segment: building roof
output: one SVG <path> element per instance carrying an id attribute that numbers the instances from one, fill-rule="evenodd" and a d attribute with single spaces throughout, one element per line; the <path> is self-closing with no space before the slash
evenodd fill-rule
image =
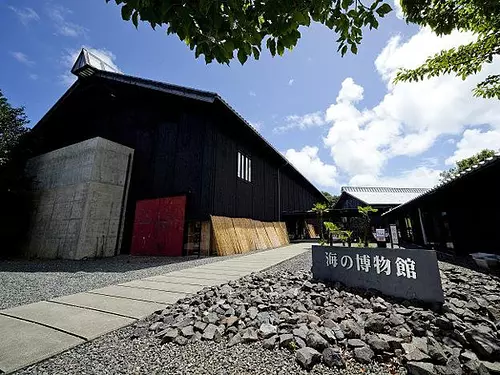
<path id="1" fill-rule="evenodd" d="M 341 193 L 345 193 L 369 205 L 399 205 L 412 199 L 426 192 L 430 188 L 405 188 L 383 187 L 370 187 L 348 186 L 341 187 Z"/>
<path id="2" fill-rule="evenodd" d="M 105 65 L 98 65 L 101 61 L 94 55 L 83 49 L 76 61 L 72 69 L 73 74 L 77 75 L 79 78 L 62 96 L 34 127 L 35 128 L 47 120 L 50 116 L 64 101 L 73 92 L 78 88 L 82 81 L 90 77 L 98 77 L 111 80 L 122 83 L 162 92 L 173 95 L 185 97 L 191 99 L 212 103 L 219 102 L 236 116 L 241 122 L 245 126 L 251 130 L 283 163 L 282 167 L 288 167 L 300 176 L 326 201 L 328 200 L 321 191 L 313 184 L 300 172 L 273 146 L 231 106 L 221 97 L 216 93 L 167 83 L 128 75 L 107 69 L 101 68 Z"/>
<path id="3" fill-rule="evenodd" d="M 443 181 L 437 185 L 423 193 L 401 204 L 382 214 L 383 216 L 400 209 L 406 206 L 415 201 L 424 197 L 429 196 L 437 192 L 449 187 L 455 183 L 476 173 L 488 167 L 500 162 L 500 151 L 497 151 L 495 155 L 484 160 L 480 162 L 452 177 Z"/>

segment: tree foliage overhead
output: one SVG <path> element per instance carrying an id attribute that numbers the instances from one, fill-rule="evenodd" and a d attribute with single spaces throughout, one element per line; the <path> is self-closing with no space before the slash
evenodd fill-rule
<path id="1" fill-rule="evenodd" d="M 355 54 L 362 39 L 362 30 L 365 26 L 371 29 L 378 27 L 378 20 L 392 10 L 390 6 L 382 0 L 366 0 L 364 4 L 359 0 L 114 0 L 120 7 L 123 20 L 131 20 L 137 28 L 139 20 L 148 22 L 153 28 L 166 25 L 168 34 L 176 34 L 194 51 L 196 58 L 203 54 L 207 63 L 215 60 L 221 63 L 229 63 L 235 55 L 243 65 L 251 55 L 258 60 L 262 50 L 263 42 L 273 56 L 282 55 L 286 49 L 292 49 L 301 37 L 300 26 L 308 26 L 314 21 L 322 24 L 337 33 L 338 50 L 343 56 L 349 49 Z"/>
<path id="2" fill-rule="evenodd" d="M 440 173 L 440 181 L 442 182 L 451 178 L 452 178 L 471 167 L 486 159 L 495 156 L 495 151 L 488 149 L 484 149 L 478 153 L 468 158 L 461 160 L 456 163 L 456 167 L 451 168 L 448 170 Z"/>
<path id="3" fill-rule="evenodd" d="M 29 123 L 22 107 L 17 108 L 10 105 L 0 89 L 0 166 L 5 165 L 11 158 L 12 151 L 18 144 L 22 137 L 27 131 L 26 125 Z"/>
<path id="4" fill-rule="evenodd" d="M 403 69 L 397 74 L 396 81 L 418 81 L 428 78 L 451 73 L 463 79 L 480 71 L 485 64 L 492 62 L 494 58 L 500 56 L 500 1 L 496 0 L 400 0 L 407 22 L 415 23 L 422 26 L 428 26 L 438 35 L 450 34 L 453 30 L 473 32 L 477 37 L 476 41 L 443 51 L 427 59 L 425 63 L 415 69 Z M 494 74 L 488 76 L 484 81 L 479 83 L 473 91 L 475 96 L 487 98 L 495 97 L 500 99 L 500 74 Z"/>

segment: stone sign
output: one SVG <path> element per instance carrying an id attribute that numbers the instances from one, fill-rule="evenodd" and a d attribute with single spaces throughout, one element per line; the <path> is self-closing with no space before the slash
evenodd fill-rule
<path id="1" fill-rule="evenodd" d="M 315 279 L 334 282 L 338 281 L 347 286 L 378 290 L 386 295 L 435 303 L 443 303 L 444 299 L 435 251 L 427 250 L 392 249 L 374 248 L 351 248 L 320 246 L 312 246 L 312 272 Z"/>

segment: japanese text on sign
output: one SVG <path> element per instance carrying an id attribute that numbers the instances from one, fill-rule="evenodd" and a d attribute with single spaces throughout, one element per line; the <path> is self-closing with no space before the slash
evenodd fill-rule
<path id="1" fill-rule="evenodd" d="M 372 269 L 378 274 L 391 275 L 391 260 L 379 255 L 374 256 L 373 259 L 368 255 L 361 255 L 357 254 L 353 257 L 349 255 L 342 255 L 339 260 L 337 254 L 338 253 L 328 252 L 326 254 L 326 266 L 334 268 L 341 267 L 347 270 L 354 269 L 359 272 L 364 272 L 368 273 Z M 397 277 L 405 277 L 409 279 L 417 279 L 417 274 L 415 268 L 415 261 L 410 258 L 403 258 L 397 257 L 394 263 Z"/>

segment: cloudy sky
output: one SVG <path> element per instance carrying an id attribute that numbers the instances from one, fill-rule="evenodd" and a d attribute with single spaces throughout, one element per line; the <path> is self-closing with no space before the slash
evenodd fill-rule
<path id="1" fill-rule="evenodd" d="M 75 80 L 69 71 L 81 47 L 87 47 L 124 73 L 217 92 L 250 122 L 280 151 L 319 188 L 336 194 L 342 185 L 431 186 L 437 182 L 439 172 L 452 166 L 454 162 L 485 148 L 499 149 L 500 145 L 500 105 L 498 101 L 473 98 L 470 89 L 490 72 L 499 71 L 500 63 L 496 60 L 479 74 L 464 81 L 449 75 L 418 83 L 392 85 L 392 80 L 399 67 L 416 67 L 428 56 L 443 49 L 472 40 L 472 35 L 456 33 L 440 39 L 427 30 L 408 25 L 394 12 L 382 21 L 379 30 L 367 32 L 357 55 L 342 58 L 336 53 L 335 34 L 318 24 L 303 30 L 299 46 L 283 57 L 273 58 L 265 52 L 259 61 L 249 61 L 244 67 L 235 61 L 230 66 L 206 65 L 203 60 L 196 60 L 192 52 L 175 36 L 167 36 L 163 30 L 154 31 L 144 23 L 138 29 L 121 20 L 119 8 L 112 2 L 106 4 L 105 0 L 30 0 L 0 0 L 0 88 L 13 104 L 25 106 L 33 126 Z"/>

